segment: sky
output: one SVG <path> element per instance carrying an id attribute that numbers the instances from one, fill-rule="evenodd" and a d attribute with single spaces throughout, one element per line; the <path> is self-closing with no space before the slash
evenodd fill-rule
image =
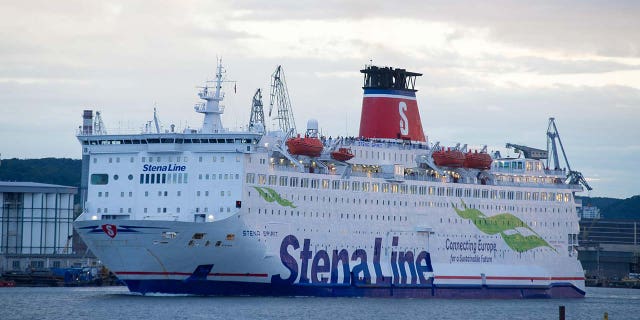
<path id="1" fill-rule="evenodd" d="M 152 117 L 156 106 L 162 126 L 199 127 L 203 117 L 193 111 L 198 86 L 214 77 L 217 58 L 222 57 L 228 79 L 236 81 L 236 93 L 230 83 L 226 90 L 224 124 L 231 129 L 247 126 L 253 93 L 261 87 L 265 106 L 268 110 L 270 77 L 277 66 L 282 64 L 298 129 L 304 129 L 309 118 L 317 119 L 323 134 L 358 136 L 362 96 L 362 75 L 358 72 L 367 64 L 404 68 L 424 75 L 417 80 L 417 95 L 423 126 L 430 142 L 452 145 L 459 142 L 501 151 L 503 156 L 516 154 L 503 148 L 507 142 L 545 149 L 548 117 L 554 117 L 572 169 L 581 171 L 594 189 L 581 195 L 626 198 L 640 193 L 640 121 L 640 1 L 536 1 L 533 5 L 523 1 L 403 1 L 401 5 L 393 1 L 295 0 L 273 1 L 72 1 L 0 1 L 0 158 L 81 157 L 81 149 L 75 137 L 83 109 L 100 110 L 108 132 L 139 132 Z"/>

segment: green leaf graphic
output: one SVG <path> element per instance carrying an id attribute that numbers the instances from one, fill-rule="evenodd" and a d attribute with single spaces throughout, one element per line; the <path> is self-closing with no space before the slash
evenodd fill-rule
<path id="1" fill-rule="evenodd" d="M 276 201 L 279 205 L 287 207 L 296 208 L 296 206 L 290 201 L 281 197 L 276 191 L 270 188 L 266 187 L 255 187 L 254 185 L 254 189 L 256 189 L 262 198 L 266 201 L 271 203 L 272 202 Z"/>
<path id="2" fill-rule="evenodd" d="M 461 201 L 463 209 L 459 209 L 456 205 L 452 203 L 453 208 L 459 216 L 465 219 L 470 219 L 479 230 L 486 234 L 494 235 L 499 233 L 508 246 L 513 250 L 517 252 L 524 252 L 534 248 L 545 246 L 557 251 L 551 246 L 532 229 L 525 223 L 511 213 L 503 213 L 488 217 L 478 209 L 472 208 L 468 208 L 464 201 Z M 525 228 L 530 231 L 533 235 L 524 236 L 516 228 Z M 510 234 L 505 233 L 511 230 Z"/>

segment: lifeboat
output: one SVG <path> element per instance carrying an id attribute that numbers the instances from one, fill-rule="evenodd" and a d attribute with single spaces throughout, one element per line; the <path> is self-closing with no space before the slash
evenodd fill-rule
<path id="1" fill-rule="evenodd" d="M 295 138 L 291 138 L 286 141 L 286 144 L 290 153 L 294 155 L 303 155 L 311 157 L 319 157 L 323 149 L 323 145 L 321 140 L 317 138 L 311 137 L 301 137 L 299 136 Z"/>
<path id="2" fill-rule="evenodd" d="M 354 156 L 350 148 L 340 148 L 336 151 L 331 152 L 331 157 L 336 160 L 339 161 L 343 161 L 341 162 L 347 161 L 353 158 Z"/>
<path id="3" fill-rule="evenodd" d="M 478 153 L 477 150 L 474 152 L 469 152 L 465 154 L 465 159 L 463 165 L 464 167 L 469 168 L 477 169 L 486 170 L 490 169 L 492 161 L 491 156 L 485 152 Z"/>
<path id="4" fill-rule="evenodd" d="M 446 150 L 441 150 L 437 151 L 432 154 L 432 158 L 434 159 L 434 163 L 439 166 L 450 167 L 462 167 L 464 163 L 465 159 L 465 154 L 458 150 L 452 150 L 448 149 Z"/>

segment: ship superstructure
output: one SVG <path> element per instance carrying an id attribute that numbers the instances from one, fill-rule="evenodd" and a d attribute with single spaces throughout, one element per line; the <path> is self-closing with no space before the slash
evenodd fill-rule
<path id="1" fill-rule="evenodd" d="M 576 255 L 578 222 L 573 194 L 583 188 L 573 179 L 566 184 L 567 171 L 547 168 L 540 158 L 504 158 L 488 155 L 486 149 L 472 150 L 462 145 L 447 147 L 429 143 L 423 130 L 416 99 L 415 80 L 421 74 L 387 67 L 368 66 L 361 71 L 364 75 L 364 92 L 359 137 L 320 137 L 317 121 L 309 120 L 306 133 L 297 134 L 291 123 L 285 131 L 265 132 L 260 91 L 254 95 L 250 131 L 230 132 L 221 125 L 223 69 L 219 63 L 213 90 L 205 85 L 198 96 L 205 102 L 195 108 L 206 115 L 201 129 L 123 135 L 92 131 L 90 111 L 78 138 L 83 146 L 83 212 L 74 225 L 93 252 L 133 291 L 217 295 L 281 295 L 514 298 L 584 296 L 584 273 Z"/>

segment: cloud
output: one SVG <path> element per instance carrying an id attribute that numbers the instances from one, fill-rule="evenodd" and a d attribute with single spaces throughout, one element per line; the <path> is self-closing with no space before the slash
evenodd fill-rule
<path id="1" fill-rule="evenodd" d="M 635 142 L 640 135 L 636 119 L 640 118 L 639 26 L 636 2 L 542 2 L 532 6 L 521 2 L 499 1 L 485 2 L 411 1 L 400 4 L 386 1 L 344 1 L 306 2 L 287 0 L 266 4 L 260 1 L 165 1 L 154 3 L 135 1 L 70 2 L 56 3 L 48 1 L 11 2 L 0 6 L 0 136 L 21 136 L 21 143 L 0 140 L 0 151 L 5 156 L 29 157 L 58 156 L 79 158 L 81 150 L 72 136 L 84 108 L 102 110 L 108 130 L 128 128 L 138 131 L 152 116 L 152 107 L 157 104 L 163 125 L 200 127 L 202 118 L 191 109 L 197 100 L 195 87 L 213 76 L 216 57 L 223 57 L 229 79 L 237 81 L 238 94 L 227 88 L 223 120 L 228 127 L 240 127 L 248 121 L 251 98 L 258 87 L 263 89 L 264 106 L 268 108 L 269 77 L 277 65 L 283 64 L 298 127 L 303 129 L 307 119 L 317 118 L 324 133 L 331 135 L 357 135 L 362 93 L 361 69 L 368 63 L 404 68 L 424 74 L 417 82 L 418 98 L 425 129 L 430 138 L 450 145 L 459 142 L 501 148 L 507 141 L 544 148 L 547 118 L 555 115 L 572 165 L 589 177 L 598 177 L 598 194 L 628 196 L 637 191 L 638 175 L 627 170 L 640 155 Z M 624 179 L 626 188 L 615 186 L 615 179 Z M 605 157 L 596 154 L 601 151 L 621 156 Z"/>

